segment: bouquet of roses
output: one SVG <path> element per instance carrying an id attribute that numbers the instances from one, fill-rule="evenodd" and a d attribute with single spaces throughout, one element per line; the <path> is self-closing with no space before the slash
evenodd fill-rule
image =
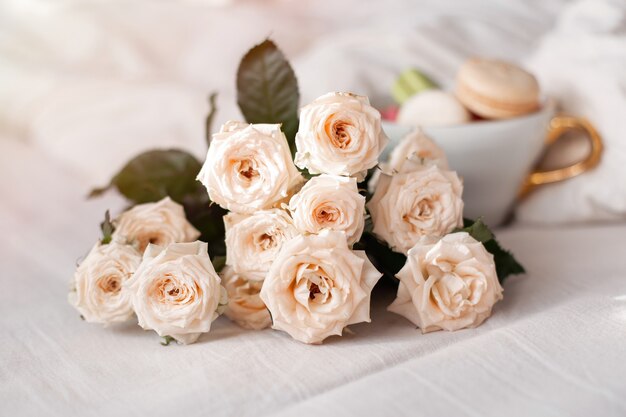
<path id="1" fill-rule="evenodd" d="M 208 150 L 204 164 L 182 150 L 149 151 L 131 160 L 104 189 L 93 190 L 95 196 L 114 186 L 134 205 L 111 221 L 108 211 L 101 226 L 103 235 L 77 268 L 69 299 L 86 321 L 107 324 L 126 321 L 135 315 L 141 328 L 154 330 L 168 342 L 192 343 L 209 330 L 213 321 L 222 313 L 245 329 L 280 329 L 303 343 L 320 343 L 330 335 L 339 335 L 351 324 L 370 321 L 371 290 L 383 274 L 399 279 L 397 297 L 388 309 L 407 318 L 425 333 L 436 330 L 455 330 L 480 325 L 491 313 L 493 305 L 503 297 L 500 283 L 508 274 L 524 272 L 512 255 L 500 247 L 485 224 L 463 220 L 462 180 L 449 168 L 442 150 L 418 129 L 403 139 L 385 164 L 378 160 L 387 143 L 380 116 L 365 97 L 349 93 L 329 93 L 298 110 L 299 96 L 295 74 L 280 51 L 268 40 L 250 50 L 242 60 L 237 76 L 238 102 L 246 121 L 227 121 L 214 135 L 209 134 L 214 113 L 215 95 L 211 96 L 211 110 L 207 119 Z"/>

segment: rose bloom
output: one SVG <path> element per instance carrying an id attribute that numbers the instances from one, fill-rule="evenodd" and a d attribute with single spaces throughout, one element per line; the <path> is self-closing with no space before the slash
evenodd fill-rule
<path id="1" fill-rule="evenodd" d="M 418 128 L 407 134 L 393 150 L 388 161 L 385 166 L 390 172 L 407 172 L 411 170 L 409 166 L 411 161 L 430 160 L 435 165 L 444 170 L 448 170 L 448 163 L 446 155 L 442 149 Z"/>
<path id="2" fill-rule="evenodd" d="M 244 273 L 249 279 L 263 280 L 272 263 L 285 242 L 299 234 L 289 214 L 285 211 L 280 209 L 271 209 L 269 210 L 259 211 L 251 215 L 231 213 L 224 216 L 225 230 L 225 240 L 227 252 L 226 265 L 232 266 L 235 272 Z"/>
<path id="3" fill-rule="evenodd" d="M 224 208 L 237 213 L 252 213 L 257 210 L 275 207 L 288 198 L 291 194 L 304 180 L 294 164 L 285 135 L 278 124 L 248 124 L 240 122 L 230 121 L 223 125 L 219 133 L 214 134 L 207 154 L 206 160 L 198 176 L 198 180 L 206 187 L 210 198 Z"/>
<path id="4" fill-rule="evenodd" d="M 369 315 L 371 290 L 381 275 L 368 259 L 364 251 L 353 251 L 349 249 L 344 233 L 325 230 L 318 235 L 299 236 L 286 243 L 281 250 L 267 275 L 261 291 L 261 298 L 269 309 L 273 319 L 273 328 L 287 332 L 292 338 L 305 343 L 320 343 L 329 336 L 342 334 L 343 328 L 351 324 L 370 321 Z"/>
<path id="5" fill-rule="evenodd" d="M 181 205 L 173 201 L 168 196 L 158 202 L 142 204 L 136 206 L 123 213 L 113 221 L 115 228 L 113 239 L 134 244 L 142 254 L 149 243 L 166 246 L 172 243 L 195 241 L 201 234 L 186 220 L 184 209 Z"/>
<path id="6" fill-rule="evenodd" d="M 260 297 L 260 293 L 263 282 L 257 280 L 246 278 L 245 275 L 236 273 L 231 267 L 227 266 L 220 273 L 225 288 L 228 294 L 228 304 L 224 313 L 227 317 L 245 329 L 258 330 L 266 328 L 271 325 L 271 317 L 264 303 Z"/>
<path id="7" fill-rule="evenodd" d="M 160 335 L 173 337 L 177 342 L 187 344 L 195 342 L 202 333 L 209 332 L 212 322 L 219 316 L 218 307 L 227 303 L 226 291 L 220 284 L 221 280 L 215 271 L 208 255 L 206 243 L 198 241 L 189 243 L 175 243 L 168 246 L 149 245 L 144 254 L 143 261 L 131 279 L 125 283 L 131 294 L 132 303 L 140 326 L 145 329 L 152 329 Z"/>
<path id="8" fill-rule="evenodd" d="M 441 237 L 456 228 L 462 226 L 463 202 L 461 198 L 462 192 L 462 183 L 455 172 L 442 170 L 435 166 L 420 166 L 414 171 L 392 175 L 382 175 L 373 197 L 368 204 L 369 210 L 374 224 L 373 233 L 387 242 L 393 250 L 406 254 L 417 242 L 423 236 Z"/>
<path id="9" fill-rule="evenodd" d="M 293 217 L 295 226 L 303 233 L 315 234 L 326 229 L 345 232 L 347 236 L 348 244 L 352 245 L 360 239 L 364 228 L 365 197 L 358 193 L 357 183 L 355 178 L 326 175 L 321 175 L 310 179 L 299 192 L 292 197 L 289 203 L 289 209 Z"/>
<path id="10" fill-rule="evenodd" d="M 141 254 L 132 246 L 113 241 L 108 244 L 96 244 L 77 269 L 74 276 L 74 288 L 69 295 L 69 302 L 77 309 L 87 322 L 101 323 L 107 325 L 111 323 L 125 321 L 131 317 L 133 312 L 130 296 L 123 288 L 123 283 L 129 279 L 141 262 Z"/>
<path id="11" fill-rule="evenodd" d="M 388 307 L 389 311 L 402 315 L 419 327 L 425 333 L 442 329 L 450 331 L 478 326 L 490 315 L 494 304 L 501 299 L 503 290 L 498 280 L 493 257 L 482 244 L 463 231 L 447 235 L 440 240 L 425 238 L 409 251 L 406 265 L 396 274 L 400 281 L 396 300 Z"/>
<path id="12" fill-rule="evenodd" d="M 381 117 L 379 112 L 370 105 L 367 97 L 346 93 L 336 93 L 325 94 L 301 109 L 299 130 L 296 136 L 297 151 L 294 162 L 301 168 L 307 168 L 312 174 L 323 173 L 357 177 L 360 182 L 368 169 L 374 167 L 388 140 L 381 127 Z"/>
<path id="13" fill-rule="evenodd" d="M 405 136 L 392 151 L 388 161 L 379 164 L 380 170 L 376 170 L 373 175 L 368 184 L 368 189 L 373 193 L 380 178 L 381 172 L 390 175 L 397 173 L 409 172 L 418 169 L 422 165 L 435 165 L 444 170 L 449 169 L 447 158 L 443 150 L 434 142 L 429 137 L 425 135 L 421 129 L 417 128 Z"/>

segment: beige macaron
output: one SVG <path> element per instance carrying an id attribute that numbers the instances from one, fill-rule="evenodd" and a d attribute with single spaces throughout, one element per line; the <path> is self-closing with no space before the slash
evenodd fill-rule
<path id="1" fill-rule="evenodd" d="M 478 58 L 473 58 L 466 61 L 461 67 L 457 75 L 456 94 L 460 102 L 475 114 L 484 118 L 499 119 L 514 117 L 536 111 L 540 105 L 540 95 L 539 84 L 534 76 L 516 65 L 503 61 Z"/>

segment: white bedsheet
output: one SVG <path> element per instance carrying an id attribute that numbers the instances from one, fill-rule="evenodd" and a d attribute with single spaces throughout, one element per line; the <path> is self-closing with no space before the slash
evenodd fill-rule
<path id="1" fill-rule="evenodd" d="M 338 67 L 336 78 L 305 83 L 315 75 L 313 61 L 334 38 L 347 44 L 366 34 L 379 47 L 384 32 L 402 48 L 424 48 L 429 55 L 415 65 L 437 64 L 447 78 L 465 54 L 486 50 L 515 59 L 523 59 L 554 20 L 563 2 L 477 0 L 458 2 L 396 0 L 378 3 L 355 1 L 232 2 L 241 8 L 208 8 L 199 1 L 158 2 L 136 1 L 64 1 L 7 0 L 0 5 L 0 205 L 0 415 L 5 416 L 144 416 L 321 415 L 474 416 L 531 415 L 619 416 L 626 413 L 626 223 L 567 228 L 515 228 L 499 231 L 500 238 L 523 262 L 530 273 L 506 281 L 505 297 L 485 324 L 474 330 L 423 335 L 403 318 L 384 311 L 394 295 L 388 282 L 375 288 L 372 323 L 352 326 L 353 334 L 332 338 L 321 346 L 305 346 L 276 331 L 246 332 L 222 317 L 196 345 L 161 347 L 157 336 L 132 324 L 103 328 L 83 322 L 65 300 L 76 261 L 98 237 L 98 224 L 107 208 L 119 212 L 125 203 L 113 194 L 87 202 L 84 197 L 92 185 L 98 185 L 139 149 L 177 145 L 201 154 L 203 103 L 207 91 L 221 91 L 220 121 L 236 114 L 232 76 L 240 55 L 248 46 L 271 32 L 295 62 L 306 101 L 333 83 L 349 84 L 351 78 Z M 395 68 L 388 68 L 371 80 L 372 91 L 384 93 Z M 280 3 L 280 11 L 268 7 Z"/>

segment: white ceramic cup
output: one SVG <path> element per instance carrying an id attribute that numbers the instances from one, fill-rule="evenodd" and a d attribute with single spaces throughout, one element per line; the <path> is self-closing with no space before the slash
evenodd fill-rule
<path id="1" fill-rule="evenodd" d="M 553 101 L 547 100 L 540 110 L 531 114 L 510 119 L 478 121 L 461 125 L 441 127 L 424 127 L 423 131 L 444 150 L 448 158 L 451 169 L 457 171 L 463 179 L 464 185 L 463 197 L 465 204 L 464 216 L 470 218 L 482 217 L 489 226 L 498 226 L 506 219 L 518 197 L 526 195 L 531 189 L 539 185 L 563 180 L 575 176 L 592 168 L 599 162 L 602 151 L 602 142 L 594 128 L 584 119 L 565 116 L 555 116 L 555 106 Z M 587 158 L 571 166 L 550 171 L 533 171 L 546 146 L 552 143 L 567 131 L 572 129 L 583 130 L 591 142 L 591 151 Z M 403 137 L 415 128 L 385 121 L 383 128 L 391 140 L 381 157 L 381 161 L 386 160 L 391 150 Z"/>

